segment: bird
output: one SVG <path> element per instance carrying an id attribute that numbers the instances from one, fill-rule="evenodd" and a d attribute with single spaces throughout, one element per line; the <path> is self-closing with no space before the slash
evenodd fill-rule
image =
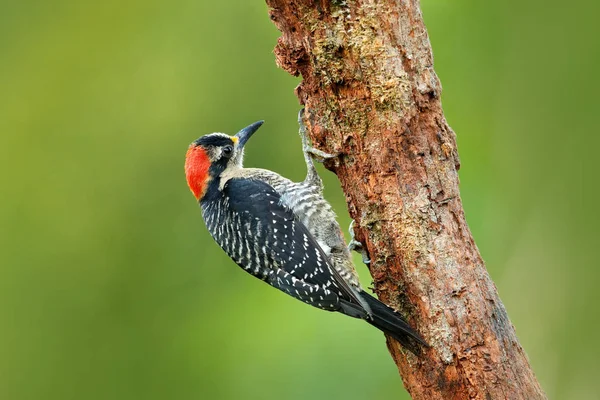
<path id="1" fill-rule="evenodd" d="M 314 307 L 361 319 L 397 340 L 405 348 L 417 356 L 421 354 L 420 346 L 429 347 L 428 343 L 408 324 L 400 314 L 365 291 L 361 286 L 351 258 L 350 249 L 357 247 L 355 240 L 347 247 L 333 208 L 323 197 L 323 183 L 314 166 L 313 158 L 324 159 L 332 156 L 310 146 L 303 121 L 303 110 L 298 117 L 307 172 L 304 182 L 294 182 L 272 171 L 259 168 L 244 168 L 243 163 L 245 144 L 262 125 L 264 121 L 255 122 L 232 136 L 217 132 L 202 136 L 189 145 L 185 161 L 185 173 L 188 186 L 200 206 L 202 217 L 211 236 L 233 261 L 245 271 L 287 294 Z"/>

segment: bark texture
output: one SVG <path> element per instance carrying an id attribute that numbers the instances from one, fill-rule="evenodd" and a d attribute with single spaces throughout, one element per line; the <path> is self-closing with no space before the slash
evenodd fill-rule
<path id="1" fill-rule="evenodd" d="M 370 267 L 378 297 L 402 312 L 432 346 L 420 359 L 401 349 L 398 343 L 388 338 L 388 347 L 398 367 L 406 388 L 414 399 L 541 399 L 545 398 L 490 278 L 466 222 L 459 194 L 457 171 L 460 165 L 454 133 L 445 120 L 440 101 L 441 86 L 433 68 L 433 59 L 418 0 L 267 0 L 272 20 L 282 33 L 275 50 L 277 65 L 296 76 L 301 74 L 304 79 L 295 91 L 306 110 L 306 121 L 314 147 L 339 156 L 325 165 L 339 177 L 355 227 L 356 238 L 366 244 L 372 260 Z"/>

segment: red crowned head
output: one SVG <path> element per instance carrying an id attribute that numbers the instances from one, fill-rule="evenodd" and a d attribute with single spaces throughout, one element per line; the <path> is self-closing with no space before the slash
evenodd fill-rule
<path id="1" fill-rule="evenodd" d="M 233 168 L 243 168 L 243 162 L 244 146 L 247 141 L 258 128 L 262 125 L 264 121 L 259 121 L 239 131 L 235 136 L 230 136 L 223 133 L 214 133 L 200 137 L 190 145 L 186 154 L 185 169 L 186 177 L 188 185 L 197 200 L 202 200 L 206 192 L 209 182 L 213 179 L 218 178 L 225 170 Z"/>

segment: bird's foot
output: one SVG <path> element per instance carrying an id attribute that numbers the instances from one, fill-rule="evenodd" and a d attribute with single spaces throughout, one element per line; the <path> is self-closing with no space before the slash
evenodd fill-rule
<path id="1" fill-rule="evenodd" d="M 299 111 L 298 115 L 299 133 L 302 139 L 303 151 L 305 155 L 313 158 L 317 161 L 321 163 L 333 159 L 338 158 L 341 154 L 331 154 L 315 148 L 310 145 L 310 142 L 306 131 L 306 127 L 303 120 L 304 114 L 304 107 Z"/>
<path id="2" fill-rule="evenodd" d="M 326 162 L 324 161 L 329 160 L 334 159 L 339 157 L 339 154 L 331 154 L 315 148 L 307 145 L 303 147 L 303 151 L 311 155 L 317 161 L 321 163 Z"/>
<path id="3" fill-rule="evenodd" d="M 349 231 L 351 238 L 350 242 L 348 245 L 348 251 L 355 251 L 361 254 L 363 263 L 368 266 L 371 262 L 370 257 L 368 251 L 363 244 L 355 239 L 354 228 L 355 221 L 353 219 L 349 227 Z"/>

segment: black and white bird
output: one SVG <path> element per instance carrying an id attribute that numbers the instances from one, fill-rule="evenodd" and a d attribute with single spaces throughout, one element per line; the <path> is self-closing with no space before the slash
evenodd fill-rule
<path id="1" fill-rule="evenodd" d="M 361 286 L 334 212 L 322 195 L 323 184 L 314 167 L 312 155 L 319 152 L 308 145 L 304 127 L 300 119 L 300 130 L 308 173 L 304 182 L 295 183 L 270 170 L 243 167 L 244 146 L 250 137 L 264 122 L 259 121 L 243 129 L 233 137 L 219 132 L 202 136 L 191 144 L 186 155 L 185 169 L 188 185 L 200 205 L 203 218 L 210 234 L 221 248 L 244 270 L 274 287 L 312 306 L 330 311 L 335 311 L 364 320 L 397 340 L 414 354 L 420 353 L 418 344 L 428 345 L 405 321 L 397 312 L 364 291 Z"/>

